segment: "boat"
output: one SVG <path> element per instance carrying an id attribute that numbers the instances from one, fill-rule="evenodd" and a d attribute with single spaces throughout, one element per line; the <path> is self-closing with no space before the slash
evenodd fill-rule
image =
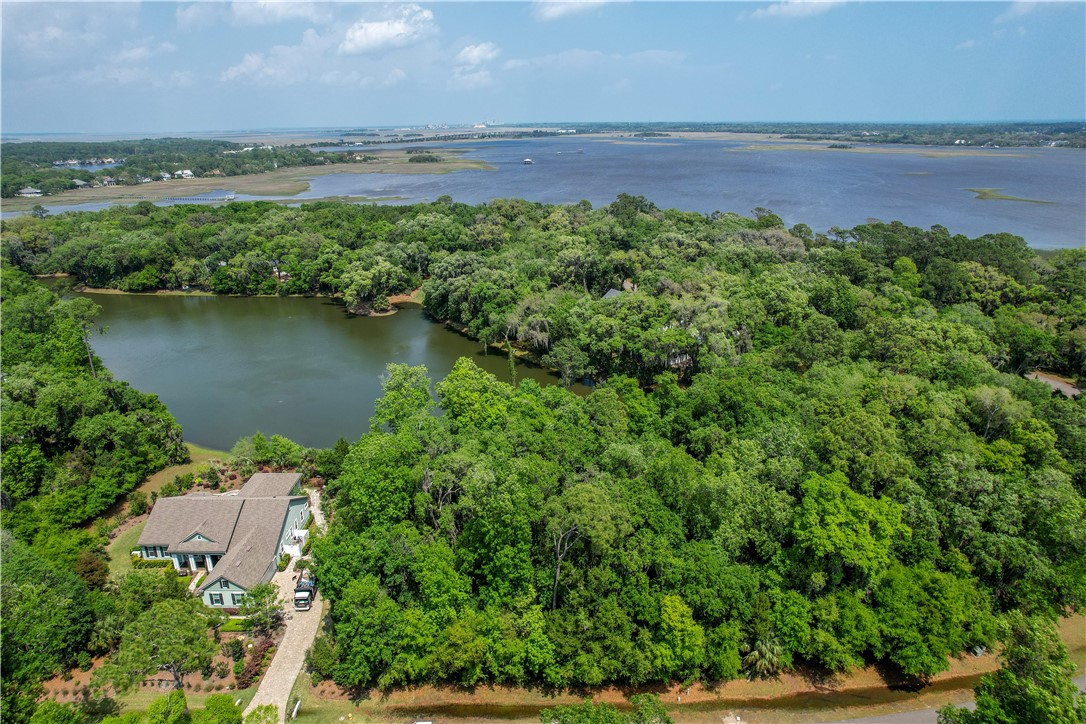
<path id="1" fill-rule="evenodd" d="M 531 165 L 535 162 L 533 160 L 529 158 L 525 158 L 523 162 L 524 165 Z"/>
<path id="2" fill-rule="evenodd" d="M 582 154 L 584 153 L 583 149 L 578 149 L 577 152 L 578 154 Z"/>

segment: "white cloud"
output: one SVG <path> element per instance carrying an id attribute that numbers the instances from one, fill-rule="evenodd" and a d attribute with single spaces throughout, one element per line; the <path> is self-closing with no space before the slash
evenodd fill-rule
<path id="1" fill-rule="evenodd" d="M 43 71 L 51 70 L 50 64 L 66 65 L 73 60 L 96 54 L 108 46 L 110 35 L 123 37 L 134 32 L 138 24 L 139 8 L 133 3 L 20 3 L 4 2 L 3 6 L 2 41 L 7 57 L 7 49 L 14 49 L 34 65 L 30 70 L 36 75 Z"/>
<path id="2" fill-rule="evenodd" d="M 186 5 L 178 5 L 175 14 L 176 22 L 179 29 L 184 30 L 191 30 L 212 25 L 222 19 L 226 7 L 216 2 L 197 2 Z"/>
<path id="3" fill-rule="evenodd" d="M 121 50 L 114 53 L 107 53 L 110 61 L 115 64 L 132 64 L 145 62 L 154 56 L 164 53 L 170 53 L 176 51 L 176 45 L 167 41 L 154 45 L 146 42 L 138 44 L 127 44 Z"/>
<path id="4" fill-rule="evenodd" d="M 1035 2 L 1029 2 L 1020 0 L 1012 3 L 1007 9 L 994 19 L 993 23 L 1001 24 L 1015 21 L 1036 11 L 1041 5 L 1041 3 Z"/>
<path id="5" fill-rule="evenodd" d="M 973 48 L 977 46 L 977 42 L 973 39 L 969 39 L 957 44 L 954 48 L 955 51 L 967 50 Z"/>
<path id="6" fill-rule="evenodd" d="M 494 43 L 488 42 L 484 42 L 479 44 L 466 46 L 460 51 L 456 57 L 456 61 L 462 65 L 473 66 L 482 64 L 493 60 L 498 57 L 501 51 Z"/>
<path id="7" fill-rule="evenodd" d="M 231 12 L 234 23 L 241 25 L 261 25 L 293 20 L 303 20 L 315 23 L 327 23 L 333 18 L 328 5 L 320 5 L 313 3 L 290 0 L 241 0 L 231 3 Z"/>
<path id="8" fill-rule="evenodd" d="M 413 3 L 395 7 L 392 16 L 376 20 L 361 19 L 348 28 L 344 38 L 339 47 L 339 52 L 345 54 L 367 53 L 387 48 L 403 47 L 412 44 L 437 32 L 437 28 L 433 21 L 433 13 Z"/>
<path id="9" fill-rule="evenodd" d="M 657 68 L 668 66 L 672 67 L 680 65 L 688 54 L 684 52 L 653 49 L 626 54 L 609 54 L 594 50 L 578 49 L 570 49 L 557 53 L 525 59 L 511 59 L 502 66 L 507 70 L 515 70 L 527 68 L 566 72 L 578 71 L 595 67 L 620 66 L 624 67 L 632 65 Z"/>
<path id="10" fill-rule="evenodd" d="M 534 0 L 533 15 L 538 19 L 545 21 L 550 21 L 581 13 L 601 7 L 607 0 L 565 0 L 561 1 L 549 0 Z"/>
<path id="11" fill-rule="evenodd" d="M 457 67 L 453 71 L 448 83 L 449 89 L 460 90 L 474 90 L 484 88 L 493 85 L 493 80 L 489 71 L 485 69 L 474 69 L 470 67 Z"/>
<path id="12" fill-rule="evenodd" d="M 844 0 L 784 0 L 751 12 L 750 17 L 757 18 L 775 17 L 794 18 L 808 17 L 825 13 L 837 6 L 844 4 Z"/>
<path id="13" fill-rule="evenodd" d="M 334 41 L 312 29 L 308 29 L 303 34 L 301 43 L 293 46 L 281 45 L 272 47 L 267 53 L 250 53 L 245 55 L 241 62 L 227 69 L 219 75 L 222 82 L 249 81 L 262 85 L 289 85 L 303 82 L 309 77 L 311 67 L 319 63 L 321 57 L 332 45 Z"/>

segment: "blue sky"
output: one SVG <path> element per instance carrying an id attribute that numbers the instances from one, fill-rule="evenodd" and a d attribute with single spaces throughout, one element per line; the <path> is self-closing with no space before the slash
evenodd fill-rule
<path id="1" fill-rule="evenodd" d="M 1086 114 L 1086 2 L 778 2 L 774 3 L 538 2 L 335 3 L 11 2 L 2 3 L 2 131 L 7 132 L 178 132 L 260 128 L 385 126 L 431 123 L 605 121 L 878 121 L 1082 119 Z"/>

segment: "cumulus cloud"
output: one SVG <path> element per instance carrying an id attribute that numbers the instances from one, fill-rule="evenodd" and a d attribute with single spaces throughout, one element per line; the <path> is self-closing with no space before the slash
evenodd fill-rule
<path id="1" fill-rule="evenodd" d="M 770 18 L 774 17 L 795 18 L 807 17 L 825 13 L 837 6 L 844 4 L 844 0 L 785 0 L 771 4 L 764 8 L 759 8 L 751 13 L 751 18 Z"/>
<path id="2" fill-rule="evenodd" d="M 493 79 L 488 69 L 477 69 L 470 67 L 457 67 L 450 78 L 448 85 L 450 89 L 459 90 L 475 90 L 487 87 L 493 85 Z"/>
<path id="3" fill-rule="evenodd" d="M 308 78 L 311 66 L 329 49 L 333 41 L 312 29 L 308 29 L 303 34 L 301 43 L 297 45 L 281 45 L 272 47 L 267 53 L 246 53 L 241 62 L 227 69 L 219 75 L 222 82 L 248 81 L 263 85 L 288 85 L 300 83 Z"/>
<path id="4" fill-rule="evenodd" d="M 1020 0 L 1013 3 L 1003 12 L 994 19 L 995 24 L 1001 24 L 1015 21 L 1036 11 L 1042 4 L 1038 2 L 1029 2 Z"/>
<path id="5" fill-rule="evenodd" d="M 436 33 L 437 28 L 433 20 L 433 13 L 415 4 L 409 4 L 395 7 L 390 16 L 379 19 L 361 19 L 349 27 L 339 47 L 339 52 L 345 54 L 368 53 L 383 49 L 407 46 Z"/>
<path id="6" fill-rule="evenodd" d="M 494 43 L 488 42 L 484 42 L 479 44 L 466 46 L 460 51 L 456 57 L 456 61 L 462 65 L 473 66 L 489 62 L 497 58 L 501 51 Z"/>
<path id="7" fill-rule="evenodd" d="M 293 20 L 303 20 L 315 23 L 327 23 L 333 18 L 328 6 L 307 2 L 296 2 L 294 0 L 262 1 L 242 0 L 233 2 L 231 6 L 231 13 L 234 23 L 242 25 L 261 25 Z"/>
<path id="8" fill-rule="evenodd" d="M 550 21 L 578 14 L 598 8 L 604 4 L 607 0 L 535 0 L 532 14 L 538 19 L 545 21 Z"/>
<path id="9" fill-rule="evenodd" d="M 225 13 L 225 6 L 215 2 L 197 2 L 185 5 L 178 5 L 175 12 L 175 17 L 178 28 L 186 31 L 209 26 L 221 20 Z"/>

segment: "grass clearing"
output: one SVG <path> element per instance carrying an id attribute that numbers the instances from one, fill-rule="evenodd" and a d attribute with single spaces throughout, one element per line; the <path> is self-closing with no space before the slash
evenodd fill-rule
<path id="1" fill-rule="evenodd" d="M 243 618 L 228 618 L 220 628 L 220 632 L 235 633 L 243 633 L 248 631 L 247 621 Z"/>
<path id="2" fill-rule="evenodd" d="M 167 483 L 173 480 L 177 476 L 195 472 L 213 459 L 226 460 L 230 455 L 226 452 L 206 448 L 190 443 L 185 443 L 189 450 L 191 461 L 186 463 L 165 468 L 149 476 L 137 489 L 143 491 L 149 496 L 151 492 L 157 492 Z"/>
<path id="3" fill-rule="evenodd" d="M 131 550 L 135 548 L 146 523 L 142 522 L 119 534 L 108 546 L 107 551 L 110 557 L 109 566 L 110 576 L 115 579 L 119 578 L 129 573 L 133 570 L 131 558 Z"/>
<path id="4" fill-rule="evenodd" d="M 241 690 L 204 691 L 198 692 L 185 690 L 186 702 L 190 708 L 204 708 L 207 697 L 213 694 L 228 694 L 234 702 L 241 699 L 240 708 L 244 710 L 255 695 L 257 687 L 253 686 L 247 689 Z M 122 712 L 144 711 L 156 700 L 167 692 L 152 690 L 140 690 L 117 698 L 123 708 Z M 198 675 L 189 676 L 189 680 L 200 680 Z"/>
<path id="5" fill-rule="evenodd" d="M 1055 205 L 1056 202 L 1023 198 L 1009 195 L 1001 193 L 1002 189 L 996 188 L 967 188 L 963 190 L 974 193 L 977 200 L 993 200 L 1014 201 L 1030 203 Z"/>

